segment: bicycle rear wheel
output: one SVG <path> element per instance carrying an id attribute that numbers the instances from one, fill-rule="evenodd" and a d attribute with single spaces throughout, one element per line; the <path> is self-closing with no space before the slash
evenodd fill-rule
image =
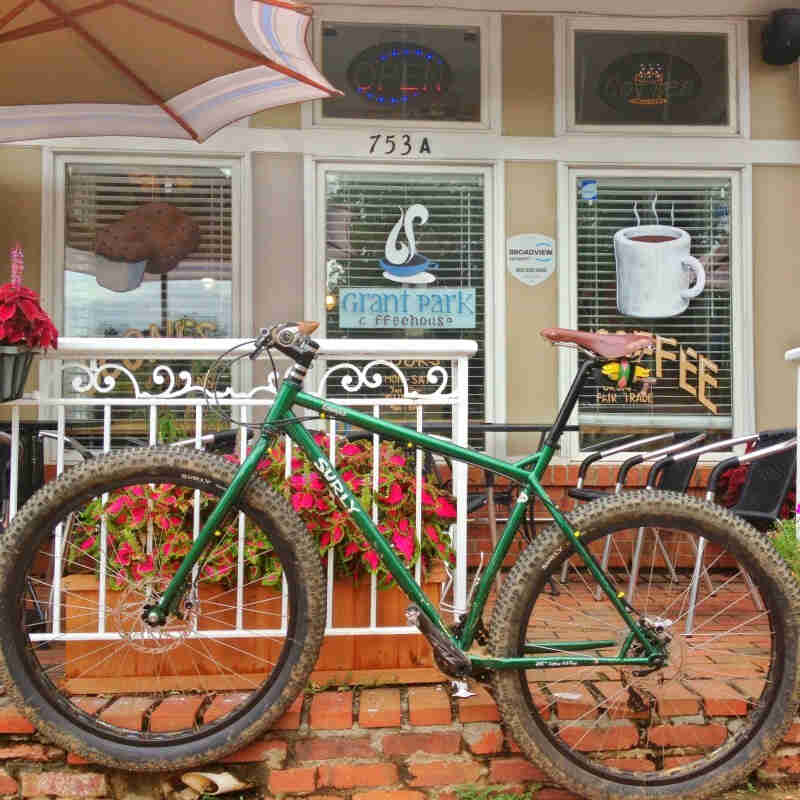
<path id="1" fill-rule="evenodd" d="M 762 534 L 723 509 L 683 495 L 645 490 L 587 504 L 569 518 L 597 560 L 610 540 L 609 574 L 620 593 L 632 589 L 631 603 L 652 637 L 666 641 L 667 663 L 648 674 L 636 674 L 645 667 L 621 667 L 604 664 L 574 665 L 576 653 L 600 658 L 618 655 L 630 631 L 605 594 L 596 600 L 596 583 L 558 528 L 548 528 L 524 551 L 500 592 L 491 625 L 492 654 L 507 657 L 531 653 L 531 644 L 540 643 L 537 654 L 554 656 L 563 666 L 494 674 L 494 685 L 500 712 L 522 750 L 560 783 L 587 797 L 618 798 L 708 797 L 746 776 L 778 742 L 792 721 L 797 700 L 799 586 Z M 565 561 L 567 577 L 556 597 L 547 586 L 551 579 L 559 579 Z M 569 647 L 568 642 L 604 642 L 588 652 Z M 642 649 L 634 641 L 628 653 L 635 655 Z M 692 589 L 695 573 L 699 578 L 694 602 Z"/>
<path id="2" fill-rule="evenodd" d="M 37 728 L 62 746 L 97 762 L 137 771 L 181 768 L 212 760 L 241 747 L 271 725 L 302 690 L 315 663 L 325 626 L 325 591 L 318 550 L 309 533 L 285 500 L 269 488 L 252 481 L 216 533 L 216 538 L 198 566 L 176 616 L 160 627 L 150 627 L 143 618 L 144 606 L 156 602 L 197 531 L 233 477 L 235 467 L 222 458 L 181 448 L 131 450 L 86 462 L 40 490 L 13 520 L 0 550 L 0 679 Z"/>

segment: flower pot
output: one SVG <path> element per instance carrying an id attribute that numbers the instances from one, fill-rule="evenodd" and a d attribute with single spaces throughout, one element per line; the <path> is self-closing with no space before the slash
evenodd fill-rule
<path id="1" fill-rule="evenodd" d="M 18 399 L 22 397 L 24 388 L 30 369 L 35 351 L 28 348 L 13 346 L 0 346 L 0 403 Z"/>

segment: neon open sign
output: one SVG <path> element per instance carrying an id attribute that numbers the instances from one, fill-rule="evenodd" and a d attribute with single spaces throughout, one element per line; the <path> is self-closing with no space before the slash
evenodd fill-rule
<path id="1" fill-rule="evenodd" d="M 395 42 L 372 46 L 359 53 L 351 62 L 347 71 L 347 79 L 354 91 L 370 102 L 389 106 L 415 103 L 446 94 L 451 82 L 451 69 L 440 54 L 428 47 L 408 42 Z"/>

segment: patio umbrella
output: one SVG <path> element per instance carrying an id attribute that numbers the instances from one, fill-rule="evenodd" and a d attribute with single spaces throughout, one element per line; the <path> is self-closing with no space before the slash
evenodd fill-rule
<path id="1" fill-rule="evenodd" d="M 312 15 L 309 9 L 290 0 L 0 0 L 0 142 L 69 136 L 120 135 L 204 139 L 227 124 L 267 108 L 340 94 L 315 67 L 306 45 L 306 32 Z"/>

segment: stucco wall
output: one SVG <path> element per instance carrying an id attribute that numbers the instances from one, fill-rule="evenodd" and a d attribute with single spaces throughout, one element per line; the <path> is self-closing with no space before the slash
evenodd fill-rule
<path id="1" fill-rule="evenodd" d="M 542 328 L 557 325 L 558 299 L 557 275 L 553 275 L 537 286 L 526 285 L 509 274 L 507 278 L 507 418 L 510 422 L 547 423 L 553 419 L 557 405 L 556 351 L 538 335 Z M 539 233 L 556 238 L 556 165 L 551 163 L 510 162 L 506 166 L 506 227 L 508 236 L 523 233 Z M 538 434 L 520 435 L 509 436 L 508 449 L 510 453 L 533 452 L 538 441 Z"/>
<path id="2" fill-rule="evenodd" d="M 24 284 L 40 293 L 41 255 L 41 202 L 42 192 L 41 147 L 0 147 L 0 227 L 0 282 L 7 282 L 10 277 L 10 264 L 9 253 L 12 246 L 18 242 L 24 250 L 25 262 Z M 31 391 L 37 387 L 37 370 L 33 367 L 26 386 L 26 391 Z M 37 411 L 33 408 L 22 409 L 22 417 L 35 419 Z M 10 415 L 7 407 L 0 411 L 0 419 L 9 419 Z"/>
<path id="3" fill-rule="evenodd" d="M 800 167 L 762 166 L 753 168 L 753 260 L 755 388 L 756 424 L 759 429 L 792 426 L 795 421 L 795 366 L 783 360 L 785 351 L 800 345 L 800 328 L 797 324 L 797 311 L 800 304 L 800 258 L 796 239 L 793 233 L 797 226 L 797 215 L 800 208 Z"/>
<path id="4" fill-rule="evenodd" d="M 761 58 L 761 32 L 765 23 L 756 21 L 749 23 L 751 115 L 751 135 L 753 139 L 800 139 L 800 82 L 797 64 L 782 66 L 767 65 Z"/>
<path id="5" fill-rule="evenodd" d="M 548 137 L 554 135 L 554 64 L 553 17 L 510 15 L 503 17 L 502 31 L 503 51 L 503 109 L 502 134 L 509 136 L 537 136 Z"/>
<path id="6" fill-rule="evenodd" d="M 253 157 L 253 217 L 254 221 L 253 240 L 253 318 L 256 329 L 269 322 L 303 318 L 303 204 L 302 157 L 294 154 L 282 155 L 260 154 Z"/>
<path id="7" fill-rule="evenodd" d="M 3 283 L 9 279 L 10 271 L 8 255 L 11 247 L 18 241 L 25 253 L 25 284 L 39 292 L 40 287 L 41 239 L 41 149 L 37 147 L 0 147 L 0 218 L 3 222 L 0 228 L 0 279 Z"/>

